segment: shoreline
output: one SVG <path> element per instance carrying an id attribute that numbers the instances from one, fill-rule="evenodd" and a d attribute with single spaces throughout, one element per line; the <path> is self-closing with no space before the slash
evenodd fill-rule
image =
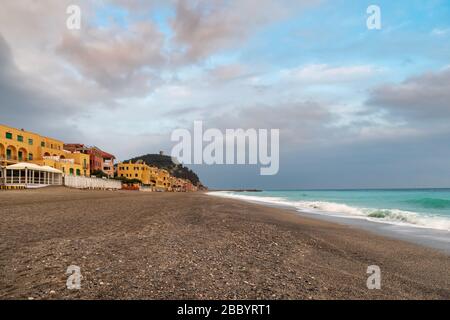
<path id="1" fill-rule="evenodd" d="M 347 226 L 302 216 L 285 209 L 268 207 L 231 199 L 222 199 L 201 193 L 145 193 L 121 191 L 87 191 L 59 188 L 33 190 L 0 192 L 0 299 L 186 299 L 193 300 L 216 299 L 270 299 L 450 299 L 450 262 L 447 255 L 439 251 L 392 239 Z M 380 266 L 382 274 L 382 290 L 369 290 L 366 285 L 367 267 L 372 265 Z M 66 290 L 67 279 L 66 270 L 69 265 L 79 266 L 83 277 L 80 290 Z"/>
<path id="2" fill-rule="evenodd" d="M 307 212 L 299 209 L 294 206 L 272 203 L 250 199 L 230 197 L 211 193 L 206 193 L 210 196 L 232 199 L 269 207 L 278 208 L 289 210 L 296 214 L 310 218 L 353 227 L 382 236 L 397 240 L 406 241 L 418 245 L 424 246 L 435 249 L 450 255 L 450 232 L 443 230 L 411 225 L 394 223 L 386 221 L 377 221 L 369 220 L 364 217 L 356 217 Z"/>

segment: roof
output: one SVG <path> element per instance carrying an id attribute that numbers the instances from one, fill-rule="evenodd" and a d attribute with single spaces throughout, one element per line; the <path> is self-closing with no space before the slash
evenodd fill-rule
<path id="1" fill-rule="evenodd" d="M 95 153 L 94 152 L 104 158 L 111 158 L 115 159 L 115 156 L 107 152 L 106 152 L 95 146 L 87 146 L 83 144 L 79 143 L 67 143 L 63 145 L 68 149 L 70 148 L 83 149 L 83 151 L 87 151 L 91 153 Z"/>
<path id="2" fill-rule="evenodd" d="M 41 166 L 31 163 L 27 163 L 21 162 L 23 163 L 18 163 L 13 165 L 7 166 L 6 169 L 11 170 L 24 170 L 26 169 L 39 171 L 43 172 L 58 173 L 62 174 L 63 172 L 54 168 L 47 166 Z"/>
<path id="3" fill-rule="evenodd" d="M 71 147 L 75 147 L 84 148 L 85 146 L 84 144 L 76 143 L 64 143 L 64 146 Z"/>
<path id="4" fill-rule="evenodd" d="M 42 166 L 41 168 L 46 170 L 47 172 L 56 173 L 60 173 L 62 174 L 63 172 L 57 169 L 47 166 Z"/>
<path id="5" fill-rule="evenodd" d="M 111 154 L 104 151 L 101 151 L 102 153 L 103 158 L 114 158 L 115 160 L 115 156 Z"/>

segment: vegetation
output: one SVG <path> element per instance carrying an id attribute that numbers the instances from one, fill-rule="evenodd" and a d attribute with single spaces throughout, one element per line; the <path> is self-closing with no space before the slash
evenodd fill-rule
<path id="1" fill-rule="evenodd" d="M 113 178 L 116 180 L 118 180 L 125 184 L 130 184 L 128 185 L 135 184 L 141 184 L 142 182 L 141 180 L 137 179 L 129 179 L 125 177 L 119 177 L 117 176 Z"/>
<path id="2" fill-rule="evenodd" d="M 104 178 L 102 177 L 108 178 L 109 176 L 107 174 L 100 170 L 96 170 L 92 172 L 91 171 L 91 176 L 94 176 L 98 178 Z"/>

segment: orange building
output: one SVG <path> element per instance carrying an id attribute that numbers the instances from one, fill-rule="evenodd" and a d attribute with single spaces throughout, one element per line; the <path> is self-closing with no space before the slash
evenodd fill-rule
<path id="1" fill-rule="evenodd" d="M 84 154 L 89 155 L 89 161 L 91 173 L 100 171 L 108 175 L 108 177 L 114 177 L 114 166 L 115 156 L 109 153 L 105 152 L 100 149 L 96 147 L 88 147 L 83 144 L 64 144 L 64 149 L 73 152 L 78 152 Z"/>

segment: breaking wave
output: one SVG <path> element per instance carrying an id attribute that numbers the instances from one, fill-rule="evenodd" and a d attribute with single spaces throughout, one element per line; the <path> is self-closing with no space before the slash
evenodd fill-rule
<path id="1" fill-rule="evenodd" d="M 433 215 L 427 215 L 410 211 L 406 211 L 397 209 L 361 208 L 339 203 L 320 201 L 292 201 L 278 197 L 268 197 L 241 195 L 229 192 L 210 192 L 211 195 L 264 203 L 268 204 L 294 207 L 299 211 L 336 216 L 347 217 L 360 218 L 372 221 L 396 224 L 406 224 L 412 226 L 436 229 L 441 230 L 450 231 L 450 218 Z M 420 199 L 419 202 L 424 206 L 430 206 L 427 208 L 435 208 L 438 206 L 450 205 L 450 201 L 439 199 Z"/>

